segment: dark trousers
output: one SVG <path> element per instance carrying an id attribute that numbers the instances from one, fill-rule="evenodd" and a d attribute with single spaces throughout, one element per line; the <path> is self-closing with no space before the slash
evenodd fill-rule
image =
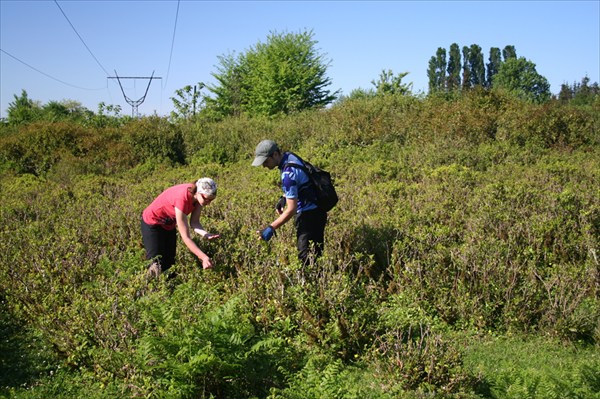
<path id="1" fill-rule="evenodd" d="M 170 230 L 166 230 L 158 225 L 150 225 L 141 220 L 141 227 L 143 243 L 146 253 L 146 258 L 154 261 L 160 264 L 163 271 L 167 270 L 175 263 L 176 247 L 176 229 Z"/>
<path id="2" fill-rule="evenodd" d="M 327 219 L 327 213 L 318 208 L 317 209 L 306 211 L 296 215 L 295 221 L 297 240 L 298 257 L 303 264 L 307 265 L 316 260 L 322 253 L 324 245 L 324 232 Z"/>

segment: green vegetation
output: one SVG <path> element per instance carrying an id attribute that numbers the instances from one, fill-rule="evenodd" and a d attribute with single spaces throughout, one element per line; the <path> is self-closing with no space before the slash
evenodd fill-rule
<path id="1" fill-rule="evenodd" d="M 292 113 L 315 108 L 321 108 L 335 100 L 338 93 L 332 93 L 325 88 L 331 84 L 331 79 L 325 75 L 330 62 L 316 48 L 317 43 L 311 30 L 297 33 L 271 33 L 265 43 L 260 42 L 237 57 L 234 53 L 219 57 L 218 71 L 212 74 L 218 84 L 206 86 L 213 96 L 204 96 L 203 100 L 206 105 L 202 112 L 215 119 L 239 115 L 243 113 L 252 116 L 269 116 Z"/>
<path id="2" fill-rule="evenodd" d="M 590 81 L 589 77 L 585 76 L 580 83 L 575 83 L 571 85 L 562 84 L 558 98 L 561 102 L 566 104 L 568 103 L 579 106 L 592 105 L 600 94 L 600 88 L 597 81 L 590 85 Z"/>
<path id="3" fill-rule="evenodd" d="M 448 63 L 446 59 L 446 50 L 440 47 L 430 60 L 428 69 L 429 89 L 429 94 L 455 92 L 459 90 L 466 91 L 477 88 L 504 90 L 526 101 L 537 103 L 547 102 L 551 98 L 550 85 L 546 78 L 540 75 L 536 70 L 535 64 L 523 57 L 517 58 L 516 49 L 511 45 L 506 46 L 501 52 L 496 46 L 489 49 L 489 62 L 485 64 L 482 49 L 479 45 L 464 46 L 462 50 L 462 76 L 461 72 L 461 59 L 458 44 L 454 43 L 450 46 Z M 568 89 L 563 88 L 563 98 Z"/>
<path id="4" fill-rule="evenodd" d="M 7 116 L 6 120 L 0 119 L 0 123 L 12 126 L 17 126 L 39 121 L 50 122 L 71 121 L 85 126 L 104 127 L 110 125 L 118 127 L 130 119 L 120 115 L 121 110 L 120 106 L 110 105 L 100 103 L 96 114 L 84 107 L 78 102 L 73 100 L 51 101 L 43 105 L 36 101 L 29 99 L 27 92 L 23 89 L 20 96 L 14 95 L 14 101 L 10 103 L 7 109 Z"/>
<path id="5" fill-rule="evenodd" d="M 135 120 L 113 117 L 89 124 L 68 120 L 3 125 L 0 135 L 0 215 L 3 220 L 0 285 L 0 396 L 11 398 L 401 398 L 600 398 L 600 253 L 600 102 L 580 106 L 554 101 L 538 105 L 495 90 L 473 90 L 456 97 L 446 94 L 424 98 L 393 94 L 349 98 L 326 110 L 310 110 L 276 118 L 229 117 L 215 123 L 197 117 L 174 124 L 157 117 Z M 317 268 L 303 270 L 297 261 L 292 226 L 285 226 L 269 244 L 256 240 L 255 231 L 266 223 L 279 193 L 277 174 L 249 166 L 255 143 L 269 137 L 333 174 L 341 201 L 330 214 L 324 257 Z M 203 222 L 222 235 L 221 241 L 200 243 L 216 262 L 216 269 L 205 272 L 180 241 L 175 278 L 146 281 L 139 220 L 141 211 L 162 189 L 174 183 L 192 181 L 202 176 L 213 176 L 219 186 L 219 198 L 206 209 Z"/>
<path id="6" fill-rule="evenodd" d="M 522 99 L 537 103 L 543 103 L 550 99 L 550 85 L 546 78 L 540 75 L 536 70 L 535 64 L 522 57 L 518 58 L 511 58 L 500 64 L 498 73 L 493 77 L 492 81 L 493 87 L 500 88 L 511 92 Z"/>

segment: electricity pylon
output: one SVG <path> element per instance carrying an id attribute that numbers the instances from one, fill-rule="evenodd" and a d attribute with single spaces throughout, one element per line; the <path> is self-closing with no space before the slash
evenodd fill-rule
<path id="1" fill-rule="evenodd" d="M 108 79 L 117 79 L 118 82 L 126 102 L 132 106 L 132 117 L 138 117 L 138 108 L 144 101 L 151 83 L 153 79 L 163 79 L 160 77 L 154 77 L 154 70 L 151 77 L 119 77 L 115 69 L 115 77 L 108 77 Z M 149 79 L 148 85 L 145 92 L 143 96 L 137 100 L 132 100 L 126 95 L 124 90 L 121 84 L 121 79 Z"/>

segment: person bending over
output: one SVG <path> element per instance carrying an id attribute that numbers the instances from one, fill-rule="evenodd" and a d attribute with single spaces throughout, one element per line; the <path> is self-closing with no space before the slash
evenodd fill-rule
<path id="1" fill-rule="evenodd" d="M 217 185 L 212 179 L 204 177 L 193 183 L 176 185 L 166 189 L 143 211 L 141 223 L 142 237 L 147 259 L 152 260 L 147 272 L 148 277 L 157 277 L 164 271 L 168 270 L 175 262 L 176 248 L 176 232 L 178 231 L 183 241 L 188 248 L 202 263 L 204 269 L 209 269 L 213 267 L 213 263 L 210 257 L 198 247 L 191 237 L 191 230 L 208 240 L 218 239 L 220 235 L 207 232 L 202 226 L 199 219 L 203 207 L 208 205 L 217 197 Z"/>

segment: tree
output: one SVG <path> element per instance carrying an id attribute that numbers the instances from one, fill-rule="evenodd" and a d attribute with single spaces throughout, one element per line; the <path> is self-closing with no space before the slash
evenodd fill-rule
<path id="1" fill-rule="evenodd" d="M 117 127 L 121 126 L 127 122 L 131 120 L 132 116 L 125 116 L 121 115 L 122 107 L 119 105 L 105 104 L 104 102 L 100 102 L 98 105 L 97 113 L 92 115 L 88 123 L 92 126 L 100 128 L 106 127 L 108 126 Z"/>
<path id="2" fill-rule="evenodd" d="M 493 79 L 493 88 L 500 88 L 508 91 L 525 100 L 535 103 L 541 103 L 550 99 L 550 85 L 545 77 L 539 74 L 534 63 L 525 59 L 523 56 L 519 58 L 510 58 L 506 60 L 501 64 L 498 72 Z"/>
<path id="3" fill-rule="evenodd" d="M 447 68 L 447 85 L 448 91 L 454 91 L 460 89 L 461 80 L 460 78 L 461 60 L 460 49 L 457 43 L 453 43 L 450 47 L 448 63 Z"/>
<path id="4" fill-rule="evenodd" d="M 467 46 L 463 46 L 462 53 L 463 58 L 462 77 L 462 90 L 465 91 L 471 88 L 471 70 L 469 65 L 470 53 L 470 48 Z"/>
<path id="5" fill-rule="evenodd" d="M 561 85 L 561 90 L 558 96 L 559 101 L 562 103 L 569 103 L 575 105 L 592 105 L 600 96 L 600 88 L 597 82 L 590 84 L 590 80 L 588 76 L 585 76 L 580 83 L 575 83 L 571 86 L 564 84 Z"/>
<path id="6" fill-rule="evenodd" d="M 41 111 L 41 106 L 29 98 L 26 91 L 22 90 L 21 96 L 14 95 L 15 101 L 10 103 L 7 109 L 7 121 L 9 124 L 16 125 L 31 122 L 39 118 Z"/>
<path id="7" fill-rule="evenodd" d="M 490 49 L 489 61 L 487 65 L 487 73 L 485 87 L 489 89 L 492 85 L 493 78 L 498 72 L 499 67 L 502 62 L 501 55 L 501 50 L 495 46 Z"/>
<path id="8" fill-rule="evenodd" d="M 428 76 L 429 78 L 429 92 L 446 91 L 446 50 L 440 47 L 437 51 L 436 56 L 431 58 L 429 62 Z"/>
<path id="9" fill-rule="evenodd" d="M 475 44 L 472 44 L 469 50 L 468 57 L 468 66 L 470 70 L 470 87 L 485 86 L 485 72 L 484 59 L 481 47 Z"/>
<path id="10" fill-rule="evenodd" d="M 69 115 L 69 112 L 66 106 L 56 101 L 51 101 L 42 107 L 42 111 L 45 119 L 53 122 L 66 119 Z"/>
<path id="11" fill-rule="evenodd" d="M 214 94 L 214 98 L 204 94 L 203 99 L 206 107 L 202 112 L 218 119 L 231 115 L 239 116 L 242 111 L 242 87 L 244 76 L 243 70 L 244 58 L 241 56 L 236 57 L 233 53 L 226 55 L 218 56 L 219 64 L 217 67 L 217 72 L 211 74 L 217 80 L 218 84 L 205 86 L 207 89 Z"/>
<path id="12" fill-rule="evenodd" d="M 427 72 L 428 80 L 428 87 L 429 93 L 433 93 L 437 91 L 439 91 L 439 87 L 438 83 L 437 74 L 436 60 L 435 56 L 432 56 L 429 61 Z"/>
<path id="13" fill-rule="evenodd" d="M 561 103 L 565 104 L 570 102 L 573 98 L 574 94 L 573 91 L 569 85 L 563 83 L 561 86 L 561 89 L 558 95 L 558 99 Z"/>
<path id="14" fill-rule="evenodd" d="M 188 119 L 196 115 L 196 111 L 201 105 L 202 100 L 200 90 L 206 86 L 200 82 L 195 86 L 187 85 L 182 88 L 175 91 L 176 97 L 171 97 L 175 110 L 171 112 L 171 118 L 175 120 L 183 120 Z"/>
<path id="15" fill-rule="evenodd" d="M 265 44 L 260 42 L 237 58 L 232 55 L 219 58 L 221 64 L 217 73 L 212 74 L 219 84 L 206 86 L 214 96 L 205 99 L 208 112 L 218 116 L 235 115 L 245 112 L 252 116 L 265 115 L 287 114 L 311 108 L 320 108 L 334 101 L 340 91 L 332 93 L 325 88 L 331 84 L 331 79 L 325 76 L 329 63 L 322 55 L 318 53 L 312 31 L 297 33 L 270 33 Z"/>
<path id="16" fill-rule="evenodd" d="M 25 124 L 40 120 L 52 122 L 65 121 L 71 121 L 79 123 L 86 123 L 94 118 L 94 113 L 83 106 L 80 102 L 73 100 L 64 100 L 58 101 L 52 100 L 42 106 L 39 101 L 34 101 L 29 98 L 26 91 L 22 90 L 21 96 L 14 95 L 15 101 L 9 104 L 7 111 L 7 123 L 14 125 Z"/>
<path id="17" fill-rule="evenodd" d="M 376 96 L 375 90 L 371 89 L 356 88 L 351 91 L 349 95 L 343 95 L 338 98 L 336 103 L 340 104 L 346 101 L 351 100 L 361 100 L 373 98 Z"/>
<path id="18" fill-rule="evenodd" d="M 40 119 L 53 122 L 68 120 L 76 122 L 83 122 L 93 117 L 93 112 L 82 106 L 80 102 L 73 100 L 63 100 L 61 101 L 51 101 L 41 107 Z"/>
<path id="19" fill-rule="evenodd" d="M 509 59 L 516 59 L 517 57 L 517 55 L 515 47 L 512 45 L 508 45 L 503 49 L 502 53 L 504 61 L 506 61 Z"/>
<path id="20" fill-rule="evenodd" d="M 412 85 L 412 83 L 406 84 L 402 83 L 403 78 L 408 75 L 408 72 L 400 73 L 395 77 L 392 70 L 383 70 L 381 73 L 378 81 L 373 80 L 371 83 L 375 86 L 376 90 L 376 95 L 383 95 L 392 94 L 405 95 L 410 94 Z"/>
<path id="21" fill-rule="evenodd" d="M 597 82 L 590 84 L 590 78 L 586 76 L 582 79 L 581 84 L 574 85 L 573 90 L 573 98 L 571 102 L 575 105 L 590 105 L 600 96 L 600 92 L 599 87 Z"/>

